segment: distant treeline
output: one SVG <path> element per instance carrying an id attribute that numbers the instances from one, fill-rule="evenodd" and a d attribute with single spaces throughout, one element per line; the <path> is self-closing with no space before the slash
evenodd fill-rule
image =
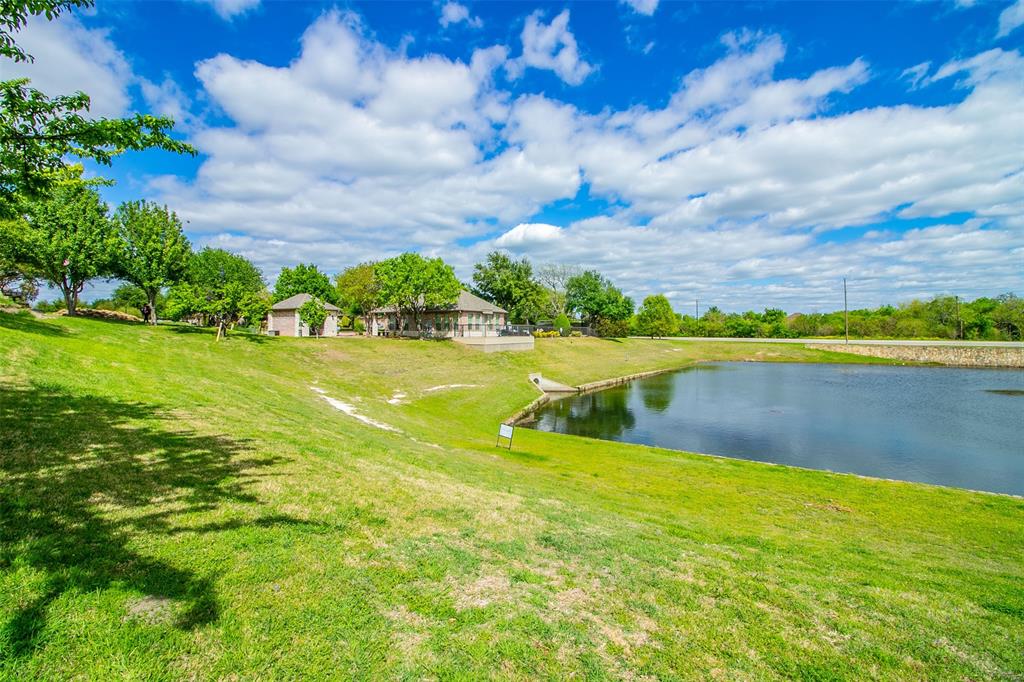
<path id="1" fill-rule="evenodd" d="M 927 301 L 914 300 L 896 306 L 886 305 L 873 309 L 849 310 L 849 335 L 858 338 L 917 338 L 1020 341 L 1024 330 L 1024 299 L 1010 293 L 993 298 L 984 297 L 971 301 L 964 301 L 952 296 L 939 296 Z M 678 315 L 678 336 L 759 338 L 837 337 L 846 334 L 843 310 L 828 313 L 788 314 L 779 309 L 767 309 L 763 312 L 725 313 L 712 306 L 698 319 L 690 315 Z M 645 334 L 642 325 L 636 325 L 635 332 Z"/>

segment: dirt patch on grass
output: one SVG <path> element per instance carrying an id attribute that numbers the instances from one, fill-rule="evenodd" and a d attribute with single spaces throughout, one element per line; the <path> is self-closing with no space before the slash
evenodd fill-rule
<path id="1" fill-rule="evenodd" d="M 469 585 L 453 588 L 455 595 L 455 605 L 457 609 L 462 610 L 473 608 L 482 608 L 496 602 L 508 601 L 512 592 L 511 583 L 507 575 L 484 575 Z"/>
<path id="2" fill-rule="evenodd" d="M 138 620 L 151 625 L 157 625 L 170 622 L 173 617 L 173 600 L 166 598 L 149 595 L 140 599 L 133 600 L 128 603 L 124 620 Z"/>
<path id="3" fill-rule="evenodd" d="M 404 605 L 400 605 L 385 614 L 394 627 L 391 634 L 397 651 L 403 660 L 408 660 L 414 658 L 423 653 L 423 644 L 428 639 L 429 633 L 430 621 L 421 615 L 411 611 Z"/>

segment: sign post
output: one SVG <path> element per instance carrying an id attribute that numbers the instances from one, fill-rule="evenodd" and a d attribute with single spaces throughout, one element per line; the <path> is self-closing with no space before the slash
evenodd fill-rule
<path id="1" fill-rule="evenodd" d="M 501 424 L 499 427 L 498 437 L 496 441 L 496 447 L 500 444 L 500 440 L 505 437 L 508 441 L 508 449 L 511 449 L 514 432 L 514 426 L 507 424 Z"/>

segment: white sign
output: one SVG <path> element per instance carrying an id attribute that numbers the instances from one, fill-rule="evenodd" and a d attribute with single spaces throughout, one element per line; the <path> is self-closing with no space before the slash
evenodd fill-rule
<path id="1" fill-rule="evenodd" d="M 502 437 L 508 439 L 508 449 L 511 449 L 514 427 L 508 424 L 501 424 L 499 427 L 499 433 L 495 445 L 498 446 Z"/>

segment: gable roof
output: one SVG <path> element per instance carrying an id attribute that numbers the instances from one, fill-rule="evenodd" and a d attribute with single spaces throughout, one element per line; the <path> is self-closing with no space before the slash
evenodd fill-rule
<path id="1" fill-rule="evenodd" d="M 445 306 L 441 306 L 424 310 L 425 313 L 454 311 L 465 312 L 507 313 L 506 310 L 475 295 L 468 291 L 462 289 L 455 303 Z M 375 313 L 381 313 L 394 312 L 393 308 L 389 307 L 379 307 L 370 312 Z"/>
<path id="2" fill-rule="evenodd" d="M 301 293 L 292 296 L 272 305 L 270 309 L 275 311 L 296 310 L 305 303 L 314 298 L 309 294 Z M 341 309 L 326 301 L 322 301 L 325 309 L 329 311 L 338 312 Z"/>

